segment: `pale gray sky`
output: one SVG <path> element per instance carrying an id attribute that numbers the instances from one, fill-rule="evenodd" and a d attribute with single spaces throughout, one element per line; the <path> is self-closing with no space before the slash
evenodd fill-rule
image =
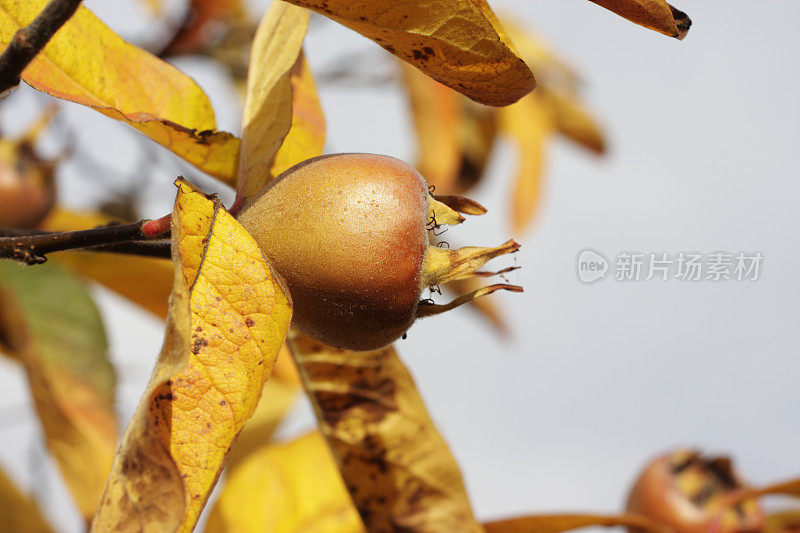
<path id="1" fill-rule="evenodd" d="M 559 140 L 550 147 L 543 209 L 515 261 L 524 268 L 510 277 L 525 286 L 525 293 L 498 296 L 516 334 L 513 341 L 501 342 L 476 316 L 462 310 L 416 324 L 398 348 L 412 371 L 431 412 L 463 470 L 476 513 L 484 519 L 529 512 L 619 511 L 629 484 L 647 458 L 672 447 L 691 445 L 732 454 L 746 477 L 761 483 L 800 474 L 798 415 L 799 274 L 800 132 L 800 65 L 794 58 L 800 42 L 796 29 L 800 5 L 784 1 L 711 0 L 677 3 L 695 22 L 683 43 L 639 28 L 585 1 L 493 0 L 492 7 L 513 14 L 543 35 L 584 74 L 587 100 L 606 125 L 612 152 L 602 161 Z M 589 287 L 578 282 L 575 269 L 576 254 L 589 246 L 612 258 L 620 252 L 760 251 L 765 259 L 757 282 L 681 283 L 674 280 L 625 283 L 607 279 Z M 328 122 L 329 151 L 377 152 L 413 160 L 414 146 L 404 96 L 397 88 L 363 89 L 323 87 L 321 94 Z M 121 375 L 120 404 L 124 423 L 134 408 L 161 343 L 163 324 L 103 290 L 97 289 Z M 81 531 L 68 497 L 49 460 L 44 465 L 38 425 L 12 418 L 0 426 L 0 462 L 20 483 L 47 497 L 46 512 L 63 532 Z M 450 231 L 455 241 L 496 245 L 510 236 L 505 212 L 516 155 L 509 145 L 501 145 L 491 161 L 491 176 L 475 195 L 491 212 Z M 124 126 L 89 110 L 69 104 L 65 119 L 104 165 L 135 175 L 139 142 Z M 313 69 L 352 51 L 363 51 L 376 62 L 388 59 L 376 45 L 334 24 L 316 20 L 306 47 Z M 220 128 L 235 131 L 240 127 L 235 92 L 221 77 L 219 68 L 196 59 L 178 62 L 206 89 L 217 109 Z M 165 214 L 173 199 L 172 178 L 183 170 L 157 146 L 161 165 L 148 173 L 156 185 L 148 196 L 147 217 Z M 89 0 L 101 18 L 126 36 L 145 37 L 154 31 L 133 7 Z M 63 201 L 78 205 L 94 202 L 100 189 L 77 164 L 64 166 Z M 2 361 L 0 403 L 14 411 L 28 401 L 26 385 L 18 368 Z M 27 119 L 42 96 L 25 87 L 2 115 L 7 130 Z M 303 405 L 282 434 L 295 434 L 310 426 L 311 416 Z"/>

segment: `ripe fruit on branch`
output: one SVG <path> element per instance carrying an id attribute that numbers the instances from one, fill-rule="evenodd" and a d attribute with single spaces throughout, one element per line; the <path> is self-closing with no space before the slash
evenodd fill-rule
<path id="1" fill-rule="evenodd" d="M 41 131 L 47 124 L 53 114 L 53 110 L 46 110 L 40 119 L 21 137 L 13 139 L 0 139 L 0 227 L 28 229 L 36 226 L 50 211 L 55 201 L 54 171 L 57 161 L 48 161 L 40 158 L 34 147 L 34 142 Z"/>
<path id="2" fill-rule="evenodd" d="M 731 497 L 745 486 L 738 475 L 733 469 L 730 459 L 723 457 L 706 458 L 694 450 L 682 450 L 677 452 L 659 457 L 650 463 L 640 475 L 629 494 L 626 510 L 638 513 L 670 527 L 677 533 L 705 533 L 711 531 L 722 533 L 755 533 L 763 530 L 765 520 L 757 500 L 749 499 L 730 505 Z"/>
<path id="3" fill-rule="evenodd" d="M 293 326 L 333 347 L 354 350 L 370 350 L 389 344 L 403 334 L 416 318 L 441 312 L 498 289 L 522 290 L 512 285 L 493 285 L 463 296 L 444 306 L 419 301 L 423 289 L 452 280 L 470 277 L 491 258 L 518 250 L 518 245 L 511 240 L 497 248 L 469 247 L 451 251 L 430 245 L 428 232 L 442 224 L 456 224 L 465 220 L 456 210 L 470 214 L 479 214 L 486 211 L 477 204 L 459 197 L 432 197 L 424 180 L 413 167 L 395 158 L 368 154 L 336 154 L 308 160 L 284 172 L 239 213 L 238 220 L 253 236 L 278 273 L 284 278 L 294 303 Z"/>

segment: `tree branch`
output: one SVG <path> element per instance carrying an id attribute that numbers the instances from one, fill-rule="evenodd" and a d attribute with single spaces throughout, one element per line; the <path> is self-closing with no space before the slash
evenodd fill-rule
<path id="1" fill-rule="evenodd" d="M 80 5 L 81 0 L 51 0 L 38 16 L 27 26 L 18 30 L 4 51 L 0 55 L 0 98 L 5 97 L 9 91 L 19 85 L 21 73 L 24 69 L 42 49 L 59 28 L 71 17 Z"/>
<path id="2" fill-rule="evenodd" d="M 32 233 L 0 237 L 0 258 L 11 259 L 31 264 L 38 264 L 46 261 L 46 253 L 75 249 L 85 249 L 92 251 L 123 253 L 160 257 L 170 257 L 170 245 L 168 240 L 152 238 L 158 235 L 162 236 L 169 227 L 158 224 L 162 219 L 157 220 L 143 220 L 135 223 L 111 225 L 87 230 L 51 233 L 27 232 L 16 232 L 12 229 L 10 233 Z M 162 231 L 159 235 L 152 231 L 154 224 Z"/>

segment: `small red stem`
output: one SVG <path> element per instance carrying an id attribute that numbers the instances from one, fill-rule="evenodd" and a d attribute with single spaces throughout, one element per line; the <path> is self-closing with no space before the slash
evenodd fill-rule
<path id="1" fill-rule="evenodd" d="M 158 219 L 148 220 L 142 223 L 141 230 L 144 235 L 148 237 L 154 237 L 171 230 L 171 219 L 172 215 L 171 213 Z"/>

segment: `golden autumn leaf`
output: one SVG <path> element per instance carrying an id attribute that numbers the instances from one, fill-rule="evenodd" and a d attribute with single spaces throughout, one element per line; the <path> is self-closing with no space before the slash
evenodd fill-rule
<path id="1" fill-rule="evenodd" d="M 194 81 L 171 65 L 124 41 L 83 6 L 74 14 L 23 72 L 22 79 L 31 86 L 52 96 L 90 107 L 110 117 L 124 122 L 204 171 L 228 183 L 235 179 L 239 140 L 229 133 L 217 131 L 213 110 L 207 97 Z M 47 0 L 0 0 L 0 43 L 7 45 L 17 29 L 29 23 L 47 4 Z"/>
<path id="2" fill-rule="evenodd" d="M 210 513 L 205 533 L 363 533 L 365 529 L 344 484 L 325 440 L 317 431 L 286 443 L 264 445 L 236 467 L 231 469 L 217 503 Z"/>
<path id="3" fill-rule="evenodd" d="M 0 516 L 4 530 L 17 533 L 52 533 L 52 529 L 44 518 L 35 502 L 26 495 L 20 492 L 11 480 L 0 469 Z"/>
<path id="4" fill-rule="evenodd" d="M 242 144 L 239 162 L 239 174 L 237 184 L 237 200 L 246 201 L 256 195 L 271 180 L 270 165 L 292 124 L 292 93 L 291 72 L 302 49 L 302 44 L 307 30 L 310 13 L 306 10 L 282 1 L 274 1 L 261 20 L 252 45 L 243 120 Z"/>
<path id="5" fill-rule="evenodd" d="M 340 0 L 288 0 L 294 4 L 311 9 L 373 40 L 389 52 L 423 71 L 427 75 L 481 103 L 502 107 L 514 102 L 535 88 L 535 80 L 529 68 L 519 56 L 485 0 L 439 0 L 423 3 L 405 0 L 356 1 Z"/>
<path id="6" fill-rule="evenodd" d="M 261 448 L 269 442 L 278 426 L 297 398 L 300 387 L 299 377 L 288 349 L 285 344 L 281 348 L 272 373 L 263 388 L 257 407 L 236 440 L 229 453 L 227 462 L 228 468 L 233 468 L 255 451 Z"/>
<path id="7" fill-rule="evenodd" d="M 107 354 L 108 346 L 100 314 L 82 283 L 70 271 L 52 264 L 29 267 L 5 260 L 0 262 L 0 350 L 21 362 L 26 371 L 36 409 L 43 427 L 46 442 L 82 515 L 89 520 L 98 503 L 116 449 L 117 423 L 114 408 L 115 375 Z"/>
<path id="8" fill-rule="evenodd" d="M 99 283 L 128 299 L 161 318 L 166 318 L 168 309 L 168 298 L 173 285 L 174 269 L 171 260 L 122 254 L 67 251 L 52 255 L 50 260 L 67 266 L 81 275 Z M 79 212 L 56 208 L 41 224 L 42 229 L 49 231 L 69 231 L 87 229 L 107 224 L 113 221 L 112 217 L 92 212 Z"/>
<path id="9" fill-rule="evenodd" d="M 789 510 L 771 514 L 767 516 L 764 528 L 763 533 L 797 533 L 800 529 L 800 510 Z"/>
<path id="10" fill-rule="evenodd" d="M 256 407 L 261 390 L 272 369 L 289 324 L 292 305 L 252 237 L 230 216 L 218 200 L 207 197 L 184 180 L 177 180 L 178 190 L 172 224 L 173 258 L 176 267 L 165 341 L 148 387 L 127 430 L 112 467 L 103 498 L 92 525 L 93 531 L 138 531 L 142 530 L 191 531 L 220 473 L 231 444 Z"/>
<path id="11" fill-rule="evenodd" d="M 556 533 L 593 526 L 611 527 L 620 526 L 630 527 L 642 532 L 657 533 L 671 533 L 670 528 L 656 523 L 642 516 L 633 514 L 609 515 L 573 514 L 575 515 L 538 515 L 495 521 L 484 524 L 486 533 Z"/>
<path id="12" fill-rule="evenodd" d="M 545 106 L 550 112 L 555 130 L 566 138 L 591 151 L 598 155 L 606 153 L 606 143 L 602 129 L 595 119 L 575 97 L 564 93 L 543 88 L 540 94 Z"/>
<path id="13" fill-rule="evenodd" d="M 461 112 L 460 94 L 443 85 L 406 63 L 402 63 L 401 69 L 417 138 L 417 160 L 415 165 L 429 184 L 434 186 L 438 192 L 448 193 L 453 191 L 458 175 L 462 151 L 459 141 L 459 130 L 462 119 Z"/>
<path id="14" fill-rule="evenodd" d="M 291 127 L 270 164 L 270 174 L 276 177 L 291 167 L 305 160 L 322 155 L 325 143 L 326 129 L 325 119 L 313 77 L 304 54 L 301 52 L 291 71 L 292 103 L 292 116 Z"/>
<path id="15" fill-rule="evenodd" d="M 350 494 L 368 531 L 375 532 L 405 531 L 458 532 L 482 531 L 474 518 L 460 472 L 444 441 L 436 430 L 410 375 L 392 346 L 369 352 L 351 352 L 333 349 L 304 336 L 287 339 L 304 385 L 312 401 L 321 431 L 330 446 Z"/>
<path id="16" fill-rule="evenodd" d="M 542 194 L 542 176 L 544 168 L 545 145 L 553 130 L 552 115 L 544 105 L 539 94 L 535 93 L 506 108 L 500 110 L 500 127 L 516 144 L 518 157 L 516 174 L 511 199 L 511 217 L 513 232 L 521 233 L 531 223 Z"/>
<path id="17" fill-rule="evenodd" d="M 643 27 L 657 31 L 665 35 L 679 39 L 683 39 L 689 30 L 692 23 L 687 14 L 677 9 L 663 0 L 589 0 L 594 3 L 607 9 Z"/>

